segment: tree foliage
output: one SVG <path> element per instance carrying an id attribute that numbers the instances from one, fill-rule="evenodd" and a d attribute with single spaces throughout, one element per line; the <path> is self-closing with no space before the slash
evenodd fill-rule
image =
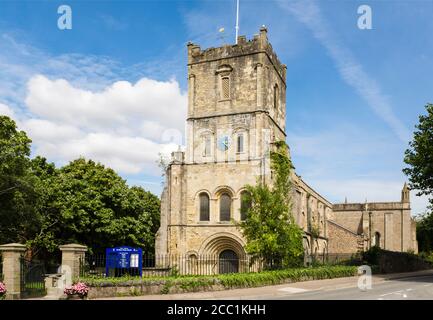
<path id="1" fill-rule="evenodd" d="M 425 195 L 430 197 L 430 213 L 427 212 L 420 216 L 417 222 L 417 236 L 419 251 L 433 251 L 433 160 L 433 104 L 427 104 L 425 107 L 428 114 L 419 116 L 419 122 L 414 133 L 413 140 L 409 143 L 409 147 L 405 152 L 404 162 L 409 166 L 402 170 L 409 178 L 411 188 L 418 190 L 418 195 Z"/>
<path id="2" fill-rule="evenodd" d="M 155 234 L 159 226 L 160 200 L 156 196 L 140 187 L 131 187 L 113 170 L 93 161 L 80 158 L 59 169 L 42 157 L 30 158 L 30 140 L 23 131 L 18 131 L 15 122 L 7 117 L 1 115 L 0 121 L 0 243 L 17 242 L 25 243 L 30 247 L 33 254 L 41 254 L 54 251 L 62 244 L 75 242 L 89 246 L 92 250 L 101 251 L 108 247 L 122 245 L 137 246 L 149 251 L 153 250 Z"/>
<path id="3" fill-rule="evenodd" d="M 34 170 L 41 176 L 40 182 L 44 191 L 40 205 L 45 214 L 43 227 L 39 236 L 34 241 L 34 245 L 51 250 L 60 244 L 74 242 L 85 244 L 94 250 L 101 251 L 107 247 L 122 245 L 138 246 L 148 250 L 153 250 L 154 235 L 158 226 L 159 216 L 159 199 L 155 196 L 140 187 L 129 188 L 125 181 L 111 169 L 93 161 L 80 158 L 57 170 L 52 171 L 50 166 L 43 160 L 37 158 L 34 162 L 40 167 Z"/>
<path id="4" fill-rule="evenodd" d="M 427 213 L 427 212 L 422 215 L 418 217 L 416 233 L 417 233 L 418 248 L 419 252 L 433 252 L 433 213 Z"/>
<path id="5" fill-rule="evenodd" d="M 416 126 L 413 139 L 408 146 L 410 146 L 405 152 L 404 162 L 409 166 L 402 170 L 407 175 L 409 176 L 410 186 L 413 189 L 419 190 L 419 195 L 425 195 L 429 196 L 433 195 L 433 104 L 427 104 L 426 107 L 427 115 L 421 115 L 419 118 L 419 122 Z M 430 198 L 430 203 L 433 204 L 433 198 Z"/>
<path id="6" fill-rule="evenodd" d="M 31 174 L 29 157 L 31 140 L 27 136 L 25 132 L 17 130 L 16 123 L 11 119 L 5 116 L 0 116 L 0 223 L 0 243 L 11 242 L 24 242 L 31 238 L 38 227 L 39 223 L 38 214 L 35 209 L 35 205 L 37 198 L 34 187 L 34 178 Z"/>
<path id="7" fill-rule="evenodd" d="M 294 220 L 292 213 L 291 192 L 292 188 L 290 178 L 291 171 L 293 167 L 288 155 L 287 145 L 283 142 L 275 143 L 276 151 L 271 152 L 271 167 L 273 174 L 272 187 L 259 180 L 255 186 L 247 185 L 248 196 L 244 200 L 251 204 L 246 213 L 246 219 L 238 225 L 247 241 L 245 249 L 255 259 L 261 259 L 267 268 L 284 267 L 298 265 L 302 263 L 303 253 L 303 233 Z"/>

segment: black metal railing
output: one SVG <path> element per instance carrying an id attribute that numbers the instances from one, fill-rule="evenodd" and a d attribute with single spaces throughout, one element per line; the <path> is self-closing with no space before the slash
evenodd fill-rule
<path id="1" fill-rule="evenodd" d="M 252 272 L 259 271 L 260 267 L 260 262 L 253 262 L 251 258 L 247 257 L 241 259 L 231 258 L 223 258 L 213 255 L 162 255 L 144 254 L 142 260 L 142 277 L 158 277 L 182 275 L 211 275 L 223 273 Z M 127 275 L 132 276 L 138 276 L 139 272 L 138 268 L 110 268 L 106 269 L 106 264 L 116 265 L 107 260 L 105 254 L 95 254 L 91 255 L 86 255 L 84 259 L 80 260 L 80 276 L 113 277 L 123 276 Z"/>
<path id="2" fill-rule="evenodd" d="M 27 260 L 24 258 L 20 258 L 20 266 L 21 270 L 20 274 L 21 288 L 21 297 L 24 298 L 42 296 L 46 295 L 45 282 L 45 278 L 46 270 L 44 262 L 34 260 L 32 261 Z"/>

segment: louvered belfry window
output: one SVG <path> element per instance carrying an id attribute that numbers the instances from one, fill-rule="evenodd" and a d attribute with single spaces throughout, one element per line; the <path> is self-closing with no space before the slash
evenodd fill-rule
<path id="1" fill-rule="evenodd" d="M 222 89 L 222 99 L 229 99 L 230 97 L 230 82 L 229 77 L 222 77 L 221 82 L 222 80 L 222 85 L 221 83 Z"/>

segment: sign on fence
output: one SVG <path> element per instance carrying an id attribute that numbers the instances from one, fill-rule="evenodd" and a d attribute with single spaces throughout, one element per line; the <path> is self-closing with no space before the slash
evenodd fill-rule
<path id="1" fill-rule="evenodd" d="M 106 276 L 121 276 L 126 274 L 131 275 L 137 275 L 142 276 L 142 249 L 138 248 L 134 248 L 125 246 L 126 247 L 106 248 Z"/>

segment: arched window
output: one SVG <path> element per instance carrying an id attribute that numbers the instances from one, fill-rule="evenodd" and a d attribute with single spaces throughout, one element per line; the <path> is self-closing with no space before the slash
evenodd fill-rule
<path id="1" fill-rule="evenodd" d="M 209 197 L 206 193 L 202 193 L 199 195 L 200 209 L 200 221 L 209 221 L 210 214 L 209 205 Z"/>
<path id="2" fill-rule="evenodd" d="M 248 209 L 251 208 L 251 198 L 246 190 L 241 193 L 240 201 L 241 201 L 240 211 L 241 215 L 240 216 L 241 220 L 245 220 L 247 216 Z"/>
<path id="3" fill-rule="evenodd" d="M 223 193 L 220 197 L 220 221 L 230 221 L 231 215 L 231 197 L 229 194 L 225 193 Z"/>
<path id="4" fill-rule="evenodd" d="M 374 246 L 380 247 L 380 237 L 381 237 L 379 232 L 375 232 L 374 239 Z"/>

